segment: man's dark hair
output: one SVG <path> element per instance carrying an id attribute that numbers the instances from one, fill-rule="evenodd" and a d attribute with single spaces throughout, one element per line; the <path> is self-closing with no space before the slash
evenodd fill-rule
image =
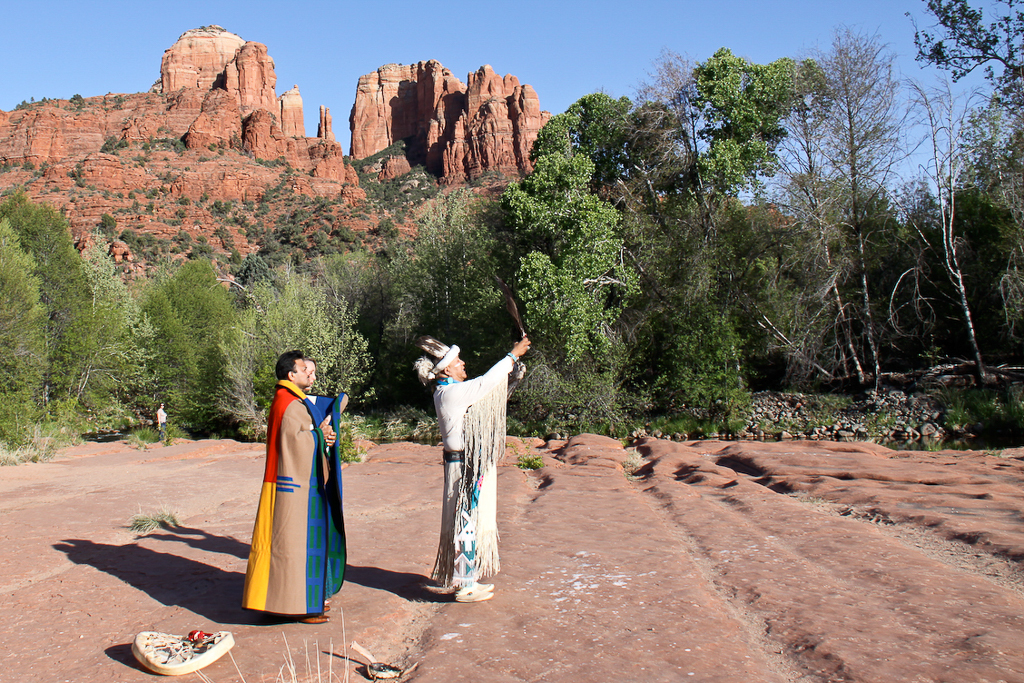
<path id="1" fill-rule="evenodd" d="M 302 351 L 296 350 L 292 350 L 284 353 L 279 357 L 276 364 L 275 372 L 277 380 L 284 380 L 288 379 L 288 374 L 295 370 L 295 362 L 304 359 L 304 355 Z"/>

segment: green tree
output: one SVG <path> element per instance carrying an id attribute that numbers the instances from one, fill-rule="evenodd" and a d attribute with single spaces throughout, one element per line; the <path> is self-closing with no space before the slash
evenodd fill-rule
<path id="1" fill-rule="evenodd" d="M 1016 8 L 1022 5 L 1021 0 L 992 0 L 979 7 L 974 7 L 965 0 L 925 0 L 927 11 L 938 23 L 934 30 L 915 30 L 915 41 L 918 51 L 917 60 L 951 71 L 953 81 L 957 81 L 984 65 L 985 75 L 1003 98 L 1017 106 L 1021 105 L 1024 92 L 1024 12 Z"/>
<path id="2" fill-rule="evenodd" d="M 627 144 L 632 102 L 625 96 L 616 100 L 603 93 L 595 93 L 584 96 L 571 105 L 564 113 L 552 117 L 539 133 L 530 153 L 531 160 L 535 162 L 541 157 L 552 154 L 567 156 L 582 154 L 588 157 L 594 165 L 591 181 L 595 188 L 611 186 L 630 173 L 630 162 Z"/>
<path id="3" fill-rule="evenodd" d="M 699 162 L 703 178 L 718 191 L 728 195 L 764 175 L 773 175 L 776 164 L 775 148 L 788 132 L 781 122 L 792 104 L 793 73 L 794 65 L 792 59 L 784 58 L 766 65 L 759 65 L 734 55 L 726 48 L 721 48 L 707 61 L 699 64 L 693 72 L 697 93 L 695 104 L 701 112 L 703 123 L 697 134 L 708 144 Z"/>
<path id="4" fill-rule="evenodd" d="M 507 188 L 502 198 L 508 221 L 523 254 L 517 278 L 530 327 L 540 343 L 549 343 L 562 349 L 569 363 L 581 360 L 584 356 L 607 357 L 610 349 L 613 325 L 636 286 L 635 272 L 624 263 L 622 238 L 617 234 L 619 215 L 612 206 L 589 190 L 595 167 L 588 156 L 553 153 L 539 158 L 531 175 Z"/>
<path id="5" fill-rule="evenodd" d="M 230 296 L 220 283 L 210 262 L 203 260 L 186 261 L 173 272 L 162 274 L 149 284 L 144 294 L 142 307 L 155 333 L 147 350 L 153 357 L 157 387 L 154 401 L 165 402 L 179 417 L 181 423 L 197 430 L 215 429 L 224 422 L 218 408 L 218 397 L 224 390 L 225 359 L 221 346 L 225 337 L 235 326 L 235 313 Z"/>
<path id="6" fill-rule="evenodd" d="M 254 285 L 246 307 L 239 314 L 237 322 L 226 336 L 222 345 L 225 359 L 225 390 L 218 399 L 219 410 L 247 433 L 260 435 L 266 426 L 266 412 L 269 407 L 275 383 L 274 368 L 277 357 L 285 350 L 299 349 L 317 361 L 318 380 L 312 391 L 318 395 L 336 395 L 344 391 L 358 401 L 364 394 L 371 364 L 366 341 L 356 330 L 355 320 L 347 301 L 332 296 L 322 277 L 317 285 L 307 275 L 292 272 L 282 274 L 279 290 L 266 279 Z"/>
<path id="7" fill-rule="evenodd" d="M 776 271 L 770 249 L 778 233 L 770 212 L 748 210 L 736 199 L 739 192 L 759 191 L 763 180 L 776 171 L 778 148 L 788 133 L 782 123 L 794 101 L 794 61 L 786 59 L 767 65 L 754 64 L 722 49 L 706 62 L 694 64 L 669 51 L 661 55 L 651 82 L 643 84 L 630 121 L 629 144 L 631 176 L 621 182 L 626 252 L 633 258 L 645 294 L 625 316 L 630 320 L 629 336 L 635 340 L 628 361 L 633 391 L 659 410 L 676 410 L 685 404 L 723 417 L 745 401 L 748 354 L 743 346 L 760 332 L 747 312 L 760 309 L 772 296 L 770 280 L 760 275 Z"/>
<path id="8" fill-rule="evenodd" d="M 471 194 L 466 190 L 458 190 L 436 198 L 427 204 L 419 220 L 419 231 L 412 245 L 411 257 L 403 271 L 404 289 L 416 304 L 417 325 L 423 333 L 429 333 L 443 339 L 461 338 L 460 346 L 466 347 L 466 358 L 474 358 L 494 341 L 490 322 L 501 298 L 492 279 L 496 272 L 495 255 L 495 239 L 488 229 L 474 219 L 470 206 Z"/>
<path id="9" fill-rule="evenodd" d="M 114 416 L 125 409 L 135 416 L 151 414 L 153 409 L 154 389 L 150 350 L 153 344 L 154 331 L 141 310 L 139 303 L 121 278 L 116 265 L 97 240 L 82 253 L 84 269 L 92 294 L 92 322 L 90 342 L 83 352 L 83 371 L 88 376 L 90 392 L 94 398 L 92 405 Z"/>
<path id="10" fill-rule="evenodd" d="M 41 390 L 46 361 L 45 354 L 45 310 L 39 300 L 39 279 L 34 275 L 35 265 L 31 256 L 22 250 L 17 236 L 6 219 L 0 219 L 0 298 L 4 303 L 0 308 L 0 443 L 15 444 L 23 442 L 29 434 L 29 428 L 38 418 L 37 399 Z"/>
<path id="11" fill-rule="evenodd" d="M 0 205 L 0 219 L 6 218 L 18 237 L 23 249 L 32 256 L 35 267 L 33 273 L 39 282 L 40 301 L 46 312 L 45 335 L 47 364 L 44 371 L 43 405 L 52 400 L 78 401 L 87 380 L 83 375 L 86 371 L 82 359 L 91 334 L 92 318 L 91 291 L 83 269 L 82 261 L 71 240 L 69 227 L 65 219 L 51 206 L 32 204 L 24 193 L 17 193 Z"/>

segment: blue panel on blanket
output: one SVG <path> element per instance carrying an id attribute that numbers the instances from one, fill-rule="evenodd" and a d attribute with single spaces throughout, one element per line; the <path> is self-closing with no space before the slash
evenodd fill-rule
<path id="1" fill-rule="evenodd" d="M 333 397 L 307 395 L 306 404 L 314 419 L 314 424 L 318 426 L 328 416 L 332 414 L 333 407 L 337 399 Z"/>

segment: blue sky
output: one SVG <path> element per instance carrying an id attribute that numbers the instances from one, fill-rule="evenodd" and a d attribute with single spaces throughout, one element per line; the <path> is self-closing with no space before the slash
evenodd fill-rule
<path id="1" fill-rule="evenodd" d="M 914 63 L 912 14 L 923 27 L 930 24 L 923 0 L 761 0 L 716 0 L 696 2 L 685 0 L 518 0 L 514 2 L 424 2 L 380 0 L 356 3 L 307 1 L 273 2 L 222 0 L 155 2 L 148 0 L 35 0 L 28 2 L 3 1 L 4 30 L 0 44 L 0 109 L 10 110 L 23 100 L 145 91 L 158 79 L 162 54 L 185 30 L 215 23 L 247 40 L 265 43 L 276 64 L 278 95 L 297 83 L 303 98 L 307 135 L 315 135 L 318 106 L 330 107 L 336 135 L 348 151 L 348 121 L 358 78 L 384 64 L 437 59 L 461 79 L 485 63 L 501 74 L 511 73 L 537 90 L 542 108 L 558 114 L 583 95 L 600 90 L 615 96 L 631 96 L 665 48 L 701 61 L 723 46 L 758 63 L 828 47 L 834 28 L 843 25 L 880 36 L 899 56 L 902 75 L 928 80 L 937 74 Z"/>

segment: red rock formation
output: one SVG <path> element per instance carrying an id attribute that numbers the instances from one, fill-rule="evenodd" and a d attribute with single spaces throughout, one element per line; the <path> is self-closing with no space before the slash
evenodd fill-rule
<path id="1" fill-rule="evenodd" d="M 280 106 L 280 122 L 281 129 L 285 136 L 292 137 L 305 137 L 302 100 L 297 84 L 292 89 L 282 94 L 278 99 Z"/>
<path id="2" fill-rule="evenodd" d="M 319 122 L 318 126 L 317 137 L 323 139 L 330 141 L 335 141 L 335 137 L 332 128 L 332 120 L 329 109 L 321 104 L 319 114 Z"/>
<path id="3" fill-rule="evenodd" d="M 181 90 L 203 93 L 215 89 L 224 90 L 234 95 L 240 112 L 247 114 L 257 109 L 265 109 L 276 113 L 278 109 L 274 63 L 263 44 L 244 40 L 218 26 L 209 26 L 185 32 L 174 45 L 165 52 L 161 66 L 160 92 L 168 96 Z"/>
<path id="4" fill-rule="evenodd" d="M 129 247 L 126 243 L 120 240 L 115 240 L 111 242 L 108 251 L 108 255 L 110 255 L 116 263 L 128 262 L 132 262 L 134 259 Z"/>
<path id="5" fill-rule="evenodd" d="M 381 170 L 378 175 L 378 180 L 390 180 L 405 174 L 411 171 L 411 167 L 406 157 L 396 156 L 387 158 L 383 163 Z"/>
<path id="6" fill-rule="evenodd" d="M 241 131 L 241 118 L 235 97 L 227 91 L 215 89 L 210 91 L 203 102 L 202 111 L 193 122 L 185 136 L 186 146 L 190 149 L 199 149 L 213 145 L 224 147 L 230 146 L 233 139 L 240 139 Z"/>
<path id="7" fill-rule="evenodd" d="M 254 42 L 246 42 L 238 51 L 233 60 L 225 66 L 225 89 L 236 95 L 240 112 L 245 115 L 260 108 L 273 112 L 277 111 L 276 78 L 273 59 L 269 57 L 266 45 Z"/>
<path id="8" fill-rule="evenodd" d="M 517 163 L 521 167 L 525 167 L 530 164 L 529 158 L 532 145 L 539 133 L 550 117 L 550 113 L 540 110 L 539 99 L 533 87 L 528 84 L 514 88 L 512 95 L 508 98 L 510 118 L 513 124 L 514 151 Z"/>
<path id="9" fill-rule="evenodd" d="M 276 122 L 276 118 L 270 112 L 263 110 L 254 111 L 244 122 L 242 139 L 244 150 L 261 159 L 272 160 L 282 155 L 286 148 L 284 136 Z"/>
<path id="10" fill-rule="evenodd" d="M 441 150 L 447 137 L 446 132 L 462 111 L 465 86 L 437 61 L 432 60 L 412 65 L 388 64 L 358 79 L 356 100 L 350 117 L 352 136 L 352 157 L 364 158 L 381 150 L 400 140 L 406 140 L 408 147 L 406 153 L 412 163 L 425 163 L 432 172 L 439 173 Z"/>
<path id="11" fill-rule="evenodd" d="M 161 65 L 161 85 L 163 94 L 167 94 L 182 88 L 194 88 L 205 91 L 217 86 L 224 86 L 223 82 L 225 67 L 235 58 L 236 52 L 246 43 L 243 39 L 219 26 L 213 25 L 187 31 L 164 53 Z"/>
<path id="12" fill-rule="evenodd" d="M 406 157 L 411 164 L 424 163 L 429 171 L 441 177 L 444 183 L 461 182 L 493 169 L 508 174 L 530 172 L 529 149 L 550 114 L 540 110 L 536 94 L 530 86 L 521 86 L 517 78 L 510 75 L 501 78 L 488 65 L 469 75 L 465 86 L 435 60 L 407 66 L 390 64 L 358 79 L 356 100 L 350 118 L 353 158 L 364 158 L 382 150 L 399 140 L 406 141 Z"/>
<path id="13" fill-rule="evenodd" d="M 243 149 L 260 159 L 275 160 L 282 158 L 293 167 L 311 170 L 310 166 L 315 154 L 312 150 L 323 141 L 313 138 L 287 137 L 278 124 L 275 116 L 265 110 L 257 110 L 243 122 L 242 143 Z"/>

